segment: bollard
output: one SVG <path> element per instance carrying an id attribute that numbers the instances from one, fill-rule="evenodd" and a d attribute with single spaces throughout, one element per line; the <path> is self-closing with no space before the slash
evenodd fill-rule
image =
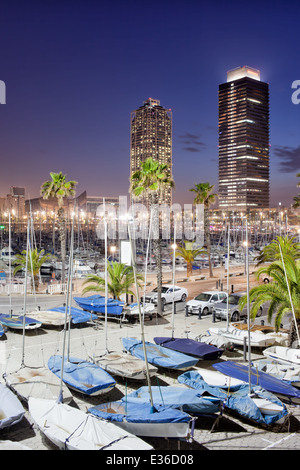
<path id="1" fill-rule="evenodd" d="M 234 293 L 234 285 L 231 285 L 231 293 Z"/>
<path id="2" fill-rule="evenodd" d="M 188 313 L 188 306 L 186 306 L 185 309 L 185 315 L 187 318 L 189 314 Z"/>
<path id="3" fill-rule="evenodd" d="M 215 323 L 216 321 L 216 315 L 214 310 L 212 313 L 212 322 Z"/>
<path id="4" fill-rule="evenodd" d="M 261 320 L 261 326 L 264 326 L 265 322 L 264 324 L 264 320 Z"/>
<path id="5" fill-rule="evenodd" d="M 201 320 L 201 314 L 202 310 L 200 306 L 198 312 L 198 319 Z"/>

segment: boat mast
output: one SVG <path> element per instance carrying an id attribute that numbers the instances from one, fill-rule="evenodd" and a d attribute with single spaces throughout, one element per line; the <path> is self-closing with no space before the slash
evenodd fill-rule
<path id="1" fill-rule="evenodd" d="M 246 230 L 245 251 L 246 260 L 246 264 L 247 286 L 247 312 L 248 334 L 248 373 L 249 389 L 249 393 L 251 393 L 251 344 L 250 340 L 251 336 L 250 327 L 250 309 L 249 288 L 249 257 L 248 236 L 248 221 L 246 217 L 246 226 L 245 224 Z"/>
<path id="2" fill-rule="evenodd" d="M 176 221 L 174 218 L 174 239 L 172 249 L 173 247 L 173 264 L 172 269 L 173 267 L 173 277 L 172 275 L 173 281 L 173 287 L 172 306 L 172 338 L 174 338 L 174 331 L 175 311 L 175 267 L 175 260 L 176 240 Z"/>
<path id="3" fill-rule="evenodd" d="M 23 326 L 22 347 L 22 358 L 21 367 L 25 367 L 25 363 L 24 358 L 25 360 L 25 322 L 26 318 L 27 300 L 27 286 L 28 268 L 28 264 L 29 244 L 29 220 L 28 218 L 27 231 L 27 236 L 26 255 L 25 276 L 24 297 L 24 307 L 23 322 Z"/>
<path id="4" fill-rule="evenodd" d="M 230 252 L 230 223 L 229 221 L 228 228 L 228 238 L 227 245 L 228 243 L 227 252 L 227 325 L 226 327 L 228 332 L 229 324 L 229 270 Z"/>
<path id="5" fill-rule="evenodd" d="M 64 364 L 64 360 L 66 341 L 66 331 L 68 320 L 69 298 L 70 287 L 72 270 L 73 258 L 73 252 L 74 230 L 74 225 L 75 211 L 73 211 L 72 225 L 71 236 L 70 248 L 69 261 L 69 272 L 67 286 L 67 290 L 66 305 L 65 312 L 64 333 L 63 338 L 62 359 L 61 370 L 60 385 L 60 389 L 59 393 L 58 402 L 61 403 L 63 402 L 63 378 Z"/>
<path id="6" fill-rule="evenodd" d="M 105 202 L 105 198 L 103 198 L 104 214 L 104 229 L 105 249 L 105 300 L 105 354 L 108 354 L 108 347 L 107 326 L 108 328 L 107 321 L 107 313 L 108 293 L 108 281 L 107 264 L 108 260 L 107 237 L 108 237 L 107 232 L 107 224 L 106 213 Z"/>
<path id="7" fill-rule="evenodd" d="M 130 223 L 133 224 L 133 220 L 128 221 L 128 230 L 129 238 L 131 249 L 131 255 L 134 278 L 136 293 L 140 324 L 141 326 L 141 335 L 142 341 L 145 360 L 147 381 L 149 393 L 152 410 L 154 410 L 153 399 L 150 380 L 149 367 L 147 357 L 147 353 L 145 343 L 144 328 L 144 324 L 142 320 L 141 307 L 139 300 L 138 287 L 136 269 L 135 252 L 132 238 L 130 228 Z"/>

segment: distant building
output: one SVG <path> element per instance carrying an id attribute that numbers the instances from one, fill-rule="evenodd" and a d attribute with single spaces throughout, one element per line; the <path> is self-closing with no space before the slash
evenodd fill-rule
<path id="1" fill-rule="evenodd" d="M 131 119 L 130 158 L 130 177 L 135 172 L 140 169 L 141 163 L 150 157 L 162 164 L 168 164 L 172 173 L 172 114 L 171 110 L 162 107 L 159 100 L 150 98 L 145 101 L 141 107 L 131 112 Z M 168 188 L 164 192 L 161 198 L 161 203 L 165 203 L 171 206 L 172 200 L 172 189 Z M 132 202 L 140 202 L 148 206 L 150 202 L 145 195 L 137 198 L 131 194 Z"/>
<path id="2" fill-rule="evenodd" d="M 219 85 L 219 208 L 225 210 L 247 210 L 253 208 L 269 208 L 269 85 L 260 80 L 260 72 L 250 67 L 244 66 L 227 72 L 227 82 Z"/>
<path id="3" fill-rule="evenodd" d="M 9 213 L 13 216 L 18 219 L 22 218 L 25 214 L 25 188 L 10 186 L 10 193 L 4 197 L 0 197 L 0 212 L 4 215 L 5 213 Z"/>

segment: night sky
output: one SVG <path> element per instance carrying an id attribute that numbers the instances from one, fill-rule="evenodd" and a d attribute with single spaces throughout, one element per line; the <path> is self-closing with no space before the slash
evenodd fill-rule
<path id="1" fill-rule="evenodd" d="M 129 186 L 130 113 L 150 97 L 160 100 L 162 106 L 173 110 L 173 174 L 176 186 L 173 202 L 192 203 L 193 195 L 189 190 L 194 184 L 207 181 L 218 186 L 218 85 L 226 80 L 227 70 L 246 65 L 261 70 L 261 79 L 270 84 L 270 131 L 271 205 L 290 205 L 294 196 L 298 194 L 296 174 L 300 171 L 300 106 L 292 103 L 292 82 L 300 79 L 299 53 L 300 35 L 300 1 L 241 1 L 153 0 L 149 1 L 53 0 L 26 1 L 2 0 L 0 7 L 0 33 L 1 55 L 0 78 L 6 85 L 6 104 L 0 106 L 1 196 L 6 196 L 10 186 L 25 186 L 27 198 L 39 197 L 40 185 L 50 178 L 49 173 L 62 171 L 70 179 L 78 181 L 77 196 L 85 189 L 90 196 L 112 196 L 127 195 Z"/>

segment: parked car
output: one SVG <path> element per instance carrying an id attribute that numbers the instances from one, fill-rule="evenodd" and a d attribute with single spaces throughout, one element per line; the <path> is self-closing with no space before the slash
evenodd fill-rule
<path id="1" fill-rule="evenodd" d="M 188 307 L 188 313 L 195 314 L 200 314 L 198 313 L 205 314 L 212 313 L 212 310 L 215 304 L 227 298 L 227 293 L 222 291 L 207 291 L 197 295 L 195 298 L 187 302 L 186 306 Z"/>
<path id="2" fill-rule="evenodd" d="M 239 305 L 239 301 L 247 292 L 239 292 L 235 293 L 229 295 L 228 300 L 228 305 L 229 321 L 235 322 L 245 318 L 247 318 L 247 305 L 241 310 Z M 225 320 L 227 320 L 227 298 L 222 302 L 214 305 L 214 310 L 215 318 Z M 257 313 L 257 317 L 262 316 L 263 310 L 261 306 Z"/>
<path id="3" fill-rule="evenodd" d="M 162 303 L 164 304 L 173 302 L 173 285 L 168 284 L 164 284 L 162 287 L 162 293 L 161 295 L 162 299 Z M 185 288 L 174 285 L 174 301 L 185 301 L 188 295 L 188 290 Z M 151 302 L 157 304 L 157 299 L 158 297 L 157 292 L 157 288 L 156 288 L 151 291 L 151 292 L 146 294 L 145 299 L 146 302 Z"/>

